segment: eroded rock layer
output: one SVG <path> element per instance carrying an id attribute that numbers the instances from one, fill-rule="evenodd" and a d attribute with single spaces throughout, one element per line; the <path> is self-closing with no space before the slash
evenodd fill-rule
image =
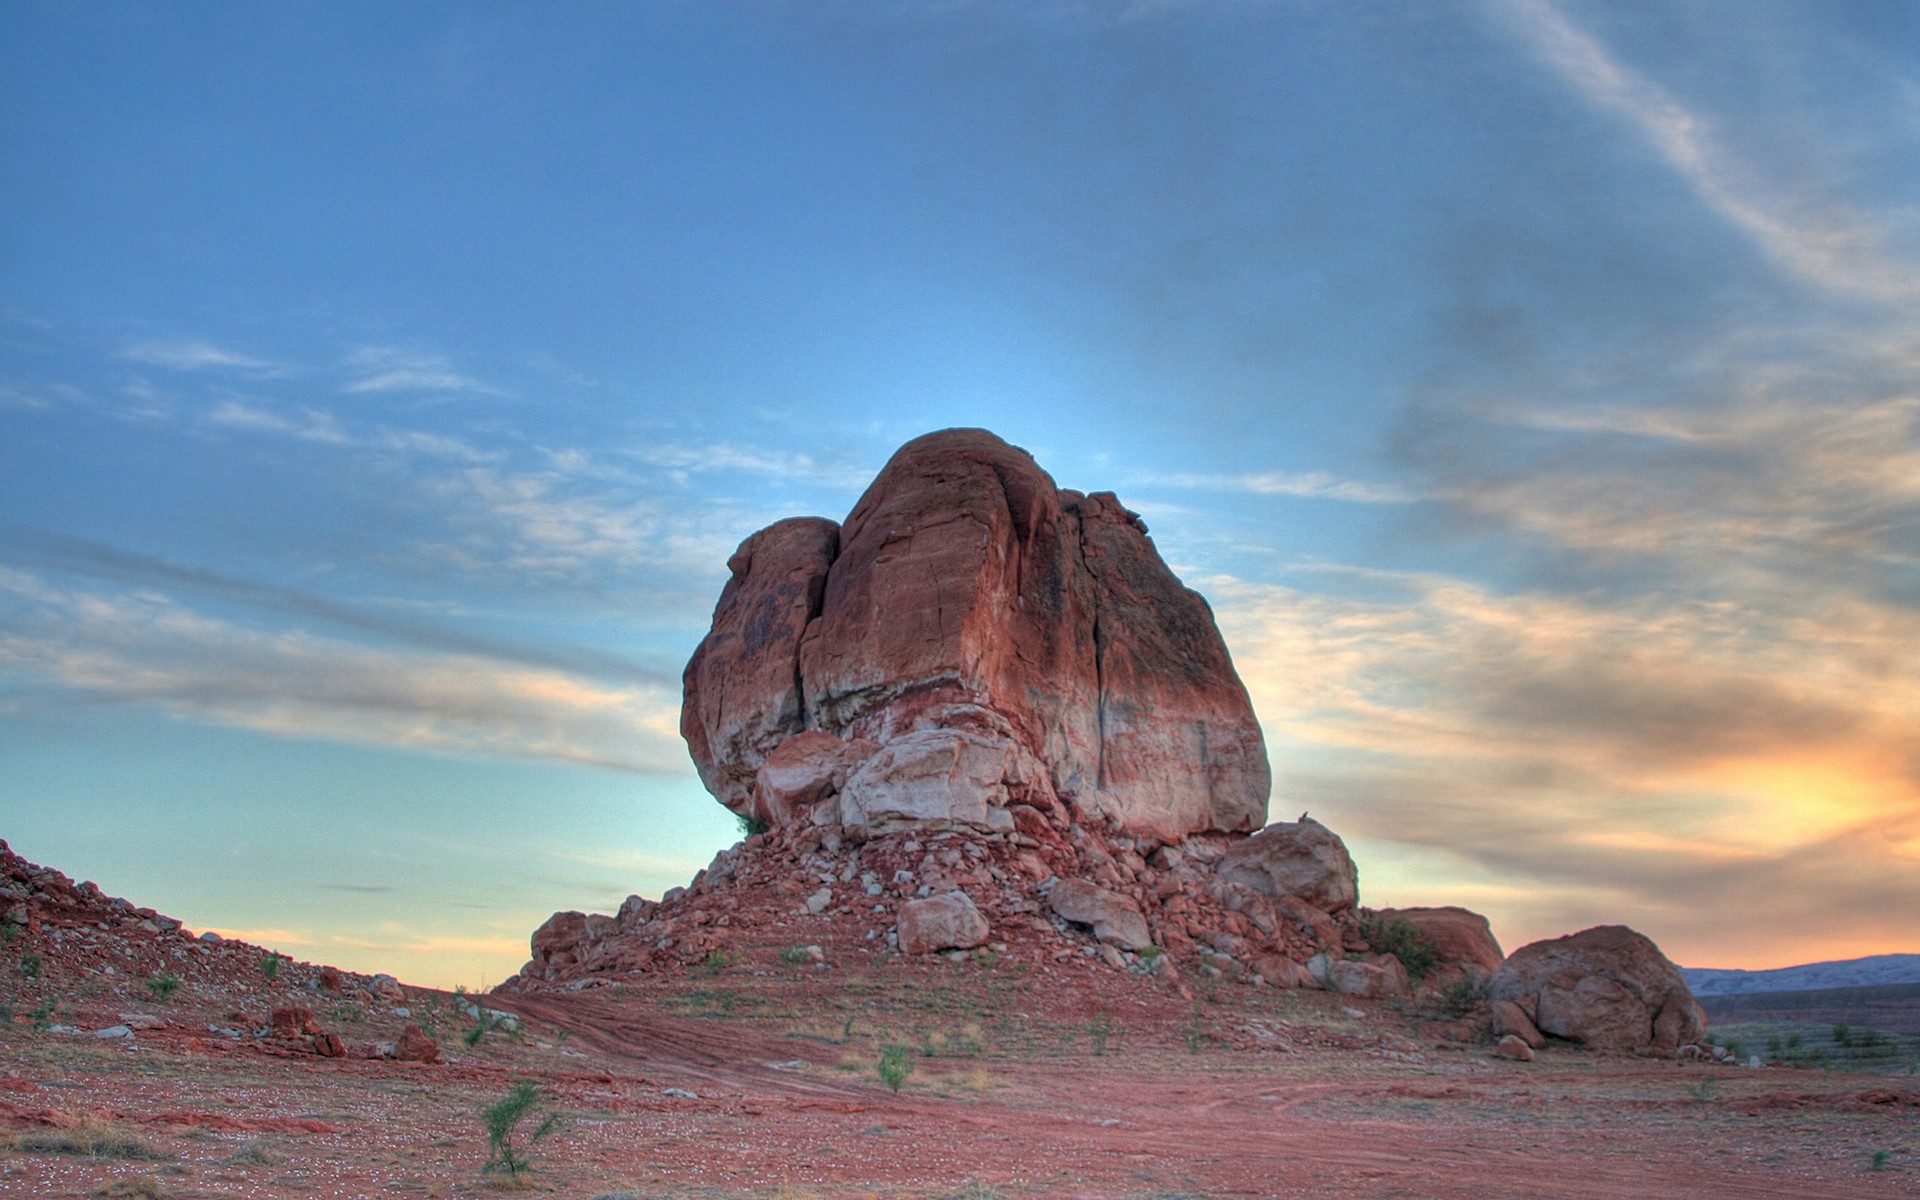
<path id="1" fill-rule="evenodd" d="M 857 837 L 904 829 L 1010 829 L 1017 805 L 1045 813 L 1060 805 L 1166 842 L 1199 832 L 1247 832 L 1264 823 L 1270 781 L 1262 735 L 1207 605 L 1164 565 L 1140 521 L 1111 495 L 1062 491 L 1028 454 L 981 430 L 949 430 L 916 439 L 897 452 L 840 527 L 819 518 L 783 521 L 749 538 L 737 552 L 709 634 L 687 667 L 682 728 L 704 783 L 731 810 L 775 826 L 797 820 L 844 827 Z"/>

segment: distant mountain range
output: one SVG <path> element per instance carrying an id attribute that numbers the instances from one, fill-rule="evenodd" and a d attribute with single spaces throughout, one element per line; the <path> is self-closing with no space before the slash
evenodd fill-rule
<path id="1" fill-rule="evenodd" d="M 1817 963 L 1767 970 L 1680 968 L 1695 996 L 1739 995 L 1751 993 L 1912 983 L 1920 983 L 1920 954 L 1888 954 L 1841 961 Z"/>

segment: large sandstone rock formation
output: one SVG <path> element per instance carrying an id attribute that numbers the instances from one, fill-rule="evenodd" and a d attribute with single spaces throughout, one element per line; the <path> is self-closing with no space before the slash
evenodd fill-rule
<path id="1" fill-rule="evenodd" d="M 1027 453 L 980 429 L 924 435 L 896 453 L 841 526 L 813 518 L 781 521 L 742 543 L 707 637 L 686 668 L 682 729 L 704 783 L 729 809 L 775 827 L 805 817 L 864 837 L 908 828 L 1011 830 L 1016 807 L 1109 819 L 1126 830 L 1168 842 L 1202 831 L 1247 832 L 1263 825 L 1270 783 L 1262 735 L 1205 600 L 1182 585 L 1160 558 L 1139 519 L 1109 494 L 1060 490 Z"/>
<path id="2" fill-rule="evenodd" d="M 1600 926 L 1555 939 L 1540 941 L 1516 950 L 1494 975 L 1489 989 L 1494 1001 L 1512 1001 L 1541 1032 L 1601 1049 L 1671 1054 L 1681 1045 L 1699 1042 L 1707 1022 L 1678 968 L 1646 937 L 1625 926 Z"/>

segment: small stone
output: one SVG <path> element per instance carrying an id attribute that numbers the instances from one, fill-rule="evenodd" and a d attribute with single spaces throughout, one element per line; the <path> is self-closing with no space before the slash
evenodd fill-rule
<path id="1" fill-rule="evenodd" d="M 1535 1050 L 1520 1037 L 1510 1034 L 1502 1037 L 1496 1045 L 1494 1052 L 1497 1056 L 1523 1062 L 1530 1062 L 1535 1060 Z"/>
<path id="2" fill-rule="evenodd" d="M 117 1024 L 94 1031 L 94 1037 L 106 1039 L 131 1039 L 134 1035 L 132 1028 L 125 1024 Z"/>

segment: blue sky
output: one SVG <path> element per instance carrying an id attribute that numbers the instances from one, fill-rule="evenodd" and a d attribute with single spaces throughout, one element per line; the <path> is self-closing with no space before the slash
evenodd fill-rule
<path id="1" fill-rule="evenodd" d="M 1904 4 L 1140 3 L 232 5 L 11 4 L 0 37 L 0 833 L 29 855 L 210 928 L 242 931 L 296 954 L 431 982 L 495 982 L 519 964 L 528 931 L 556 907 L 602 908 L 682 882 L 735 832 L 695 779 L 676 734 L 679 677 L 742 537 L 782 515 L 843 515 L 894 446 L 931 428 L 981 424 L 1030 449 L 1064 486 L 1114 490 L 1146 516 L 1165 557 L 1212 600 L 1270 736 L 1277 818 L 1310 809 L 1354 843 L 1370 903 L 1463 903 L 1489 913 L 1507 945 L 1605 920 L 1631 922 L 1689 964 L 1754 967 L 1915 947 L 1920 821 L 1920 12 Z"/>

